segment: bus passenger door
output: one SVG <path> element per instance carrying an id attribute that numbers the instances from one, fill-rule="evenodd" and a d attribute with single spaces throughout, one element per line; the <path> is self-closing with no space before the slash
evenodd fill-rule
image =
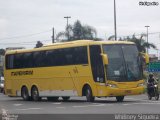
<path id="1" fill-rule="evenodd" d="M 105 79 L 104 68 L 102 59 L 101 54 L 101 47 L 98 45 L 92 45 L 94 46 L 90 46 L 90 55 L 91 65 L 93 78 L 95 82 L 105 83 Z"/>
<path id="2" fill-rule="evenodd" d="M 91 46 L 90 47 L 90 58 L 92 73 L 93 79 L 94 81 L 97 85 L 97 91 L 98 95 L 103 94 L 103 91 L 99 90 L 103 88 L 100 87 L 105 85 L 105 78 L 104 67 L 102 58 L 101 53 L 102 53 L 101 50 L 101 46 L 99 45 L 93 45 Z"/>

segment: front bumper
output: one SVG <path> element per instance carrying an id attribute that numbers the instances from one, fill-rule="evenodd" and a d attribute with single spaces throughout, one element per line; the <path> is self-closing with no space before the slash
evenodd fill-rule
<path id="1" fill-rule="evenodd" d="M 107 95 L 108 96 L 124 96 L 133 95 L 137 95 L 144 94 L 145 90 L 144 87 L 138 87 L 134 88 L 124 89 L 120 88 L 122 89 L 118 88 L 110 88 L 110 90 L 108 90 Z"/>
<path id="2" fill-rule="evenodd" d="M 99 86 L 97 87 L 98 89 L 98 94 L 95 96 L 102 97 L 110 97 L 121 96 L 136 95 L 144 94 L 145 90 L 145 87 L 143 86 L 132 88 L 114 88 L 107 86 L 109 87 L 103 86 Z"/>

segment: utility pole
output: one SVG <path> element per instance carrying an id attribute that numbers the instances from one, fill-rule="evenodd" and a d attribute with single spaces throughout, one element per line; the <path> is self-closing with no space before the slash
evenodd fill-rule
<path id="1" fill-rule="evenodd" d="M 114 0 L 114 26 L 115 36 L 115 40 L 117 40 L 117 32 L 116 19 L 116 1 Z"/>
<path id="2" fill-rule="evenodd" d="M 68 19 L 71 18 L 70 16 L 64 16 L 66 17 L 63 17 L 67 19 L 67 29 L 68 39 L 69 41 L 69 37 L 68 24 Z"/>
<path id="3" fill-rule="evenodd" d="M 52 30 L 53 31 L 52 34 L 52 43 L 56 42 L 53 40 L 55 40 L 54 37 L 54 26 Z"/>
<path id="4" fill-rule="evenodd" d="M 145 26 L 147 29 L 147 45 L 148 43 L 148 28 L 151 26 Z M 148 53 L 148 46 L 147 48 L 147 55 Z"/>

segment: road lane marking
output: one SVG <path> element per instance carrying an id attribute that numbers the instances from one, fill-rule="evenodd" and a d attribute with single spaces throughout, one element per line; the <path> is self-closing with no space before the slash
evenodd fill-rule
<path id="1" fill-rule="evenodd" d="M 55 107 L 61 109 L 65 109 L 65 107 Z"/>
<path id="2" fill-rule="evenodd" d="M 148 103 L 132 103 L 135 104 L 149 104 L 147 105 L 151 104 L 154 105 L 152 104 L 159 105 L 160 105 L 160 103 L 157 103 L 152 102 Z"/>
<path id="3" fill-rule="evenodd" d="M 3 109 L 1 109 L 2 111 L 2 115 L 7 115 L 7 110 Z"/>
<path id="4" fill-rule="evenodd" d="M 148 102 L 150 103 L 137 103 L 125 104 L 121 104 L 125 106 L 130 105 L 160 105 L 160 103 L 152 102 Z"/>
<path id="5" fill-rule="evenodd" d="M 127 99 L 133 100 L 144 101 L 148 101 L 150 100 L 145 100 L 133 98 L 124 98 Z"/>
<path id="6" fill-rule="evenodd" d="M 22 104 L 12 104 L 15 106 L 20 106 L 24 104 Z"/>
<path id="7" fill-rule="evenodd" d="M 25 109 L 14 109 L 17 110 L 39 110 L 43 108 L 27 108 Z"/>
<path id="8" fill-rule="evenodd" d="M 159 102 L 157 101 L 145 100 L 132 98 L 125 98 L 127 99 L 136 100 L 136 101 L 149 102 Z"/>
<path id="9" fill-rule="evenodd" d="M 73 106 L 71 107 L 77 108 L 90 107 L 95 107 L 102 106 L 106 106 L 106 104 L 92 104 L 94 105 L 89 105 L 77 106 Z M 109 105 L 109 104 L 108 103 L 108 105 Z M 110 103 L 110 105 L 111 105 L 111 104 Z"/>
<path id="10" fill-rule="evenodd" d="M 94 104 L 100 104 L 98 103 L 91 103 Z"/>
<path id="11" fill-rule="evenodd" d="M 71 107 L 78 108 L 89 107 L 87 106 L 73 106 Z"/>
<path id="12" fill-rule="evenodd" d="M 58 103 L 51 103 L 57 105 L 63 104 L 60 102 Z"/>
<path id="13" fill-rule="evenodd" d="M 130 104 L 122 104 L 125 105 L 132 105 Z"/>

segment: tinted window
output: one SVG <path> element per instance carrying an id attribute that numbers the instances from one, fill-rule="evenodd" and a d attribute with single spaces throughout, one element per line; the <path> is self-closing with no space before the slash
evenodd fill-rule
<path id="1" fill-rule="evenodd" d="M 6 58 L 6 69 L 12 69 L 13 67 L 13 65 L 14 55 L 7 55 Z"/>
<path id="2" fill-rule="evenodd" d="M 87 49 L 87 47 L 83 47 L 85 46 L 81 47 L 77 47 L 69 48 L 57 49 L 44 51 L 40 51 L 29 53 L 18 54 L 12 55 L 7 55 L 6 58 L 6 68 L 9 69 L 15 68 L 13 69 L 22 68 L 42 67 L 57 66 L 71 65 L 80 64 L 88 64 Z"/>
<path id="3" fill-rule="evenodd" d="M 42 67 L 46 66 L 46 56 L 45 51 L 39 51 L 37 52 L 33 52 L 33 62 L 31 62 L 35 64 L 31 67 Z"/>
<path id="4" fill-rule="evenodd" d="M 123 45 L 103 45 L 104 54 L 105 52 L 108 55 L 109 63 L 107 67 L 107 75 L 108 79 L 121 82 L 129 81 L 133 81 L 142 79 L 142 72 L 139 58 L 139 54 L 136 46 L 134 45 L 125 45 L 121 44 Z"/>
<path id="5" fill-rule="evenodd" d="M 14 68 L 23 68 L 24 66 L 23 62 L 24 60 L 24 54 L 18 54 L 14 55 Z"/>
<path id="6" fill-rule="evenodd" d="M 31 53 L 26 53 L 23 55 L 23 59 L 22 64 L 23 64 L 22 68 L 25 68 L 29 67 L 29 68 L 33 66 L 34 65 L 33 60 L 33 54 Z"/>

